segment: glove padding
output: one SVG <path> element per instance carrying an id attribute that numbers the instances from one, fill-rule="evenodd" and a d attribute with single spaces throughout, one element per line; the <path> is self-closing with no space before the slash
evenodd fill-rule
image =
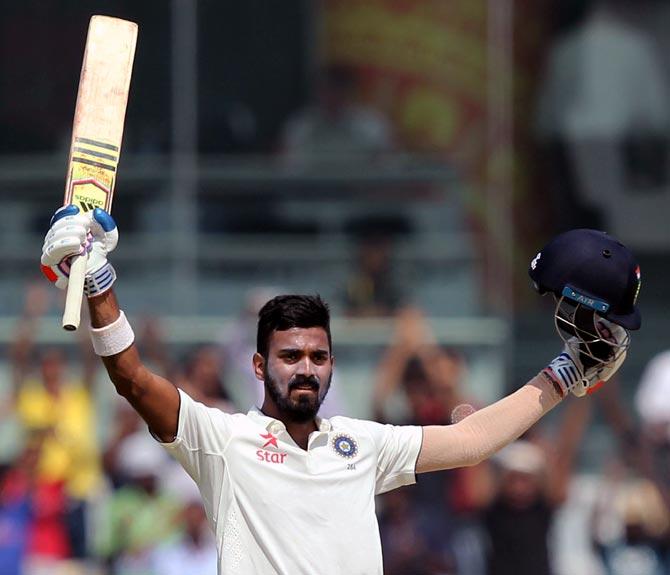
<path id="1" fill-rule="evenodd" d="M 100 294 L 111 286 L 115 278 L 114 270 L 107 261 L 107 254 L 114 250 L 118 242 L 118 231 L 114 218 L 99 207 L 88 213 L 81 213 L 77 206 L 69 205 L 57 210 L 51 220 L 49 230 L 46 234 L 42 250 L 41 267 L 45 276 L 60 289 L 66 289 L 68 284 L 72 257 L 88 253 L 85 290 L 89 296 Z"/>
<path id="2" fill-rule="evenodd" d="M 613 376 L 623 363 L 627 354 L 626 340 L 629 336 L 623 327 L 603 319 L 599 319 L 596 325 L 601 336 L 611 343 L 609 357 L 603 361 L 597 363 L 587 356 L 582 355 L 580 348 L 585 344 L 575 336 L 568 339 L 562 353 L 551 362 L 543 371 L 551 380 L 561 388 L 563 397 L 569 392 L 573 393 L 576 397 L 581 397 L 594 391 Z"/>

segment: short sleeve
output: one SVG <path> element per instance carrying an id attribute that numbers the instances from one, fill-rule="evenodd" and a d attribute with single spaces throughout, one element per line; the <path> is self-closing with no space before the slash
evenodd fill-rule
<path id="1" fill-rule="evenodd" d="M 177 436 L 172 442 L 161 444 L 182 466 L 198 485 L 205 502 L 214 500 L 223 480 L 225 464 L 224 453 L 232 433 L 232 416 L 215 408 L 211 408 L 195 401 L 183 391 L 179 389 L 180 403 Z"/>
<path id="2" fill-rule="evenodd" d="M 372 436 L 377 448 L 376 494 L 380 494 L 402 486 L 416 483 L 416 462 L 421 448 L 423 432 L 421 426 L 399 426 L 369 422 L 368 429 Z"/>

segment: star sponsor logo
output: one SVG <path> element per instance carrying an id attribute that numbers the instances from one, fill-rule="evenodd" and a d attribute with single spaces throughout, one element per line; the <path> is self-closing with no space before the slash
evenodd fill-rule
<path id="1" fill-rule="evenodd" d="M 258 449 L 256 452 L 256 456 L 258 461 L 267 463 L 276 464 L 283 464 L 286 459 L 287 453 L 283 452 L 272 452 L 262 449 Z"/>
<path id="2" fill-rule="evenodd" d="M 266 433 L 268 434 L 260 434 L 260 437 L 266 440 L 263 446 L 261 447 L 265 448 L 269 446 L 274 446 L 272 447 L 278 448 L 277 441 L 277 437 L 270 432 Z"/>
<path id="3" fill-rule="evenodd" d="M 269 431 L 267 434 L 260 434 L 260 436 L 264 441 L 262 448 L 258 449 L 256 453 L 257 460 L 261 462 L 275 464 L 282 464 L 286 461 L 287 452 L 271 451 L 265 448 L 273 447 L 276 451 L 278 448 L 277 437 Z"/>
<path id="4" fill-rule="evenodd" d="M 358 453 L 358 446 L 356 440 L 347 434 L 340 433 L 333 438 L 331 442 L 331 446 L 337 454 L 347 459 L 353 459 Z"/>

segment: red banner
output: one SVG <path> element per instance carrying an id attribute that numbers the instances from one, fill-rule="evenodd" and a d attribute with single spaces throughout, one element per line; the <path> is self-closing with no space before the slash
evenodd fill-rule
<path id="1" fill-rule="evenodd" d="M 372 105 L 385 112 L 392 119 L 402 148 L 420 152 L 447 152 L 457 158 L 471 158 L 484 148 L 484 122 L 486 99 L 486 3 L 480 0 L 331 0 L 326 2 L 324 58 L 330 63 L 349 64 L 361 70 L 363 97 Z"/>

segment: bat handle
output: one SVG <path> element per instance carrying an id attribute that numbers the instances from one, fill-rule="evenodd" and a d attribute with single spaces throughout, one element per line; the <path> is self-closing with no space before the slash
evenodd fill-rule
<path id="1" fill-rule="evenodd" d="M 88 253 L 74 258 L 71 264 L 70 272 L 62 321 L 63 328 L 68 331 L 74 331 L 78 329 L 80 321 L 81 305 L 82 301 L 85 275 Z"/>

